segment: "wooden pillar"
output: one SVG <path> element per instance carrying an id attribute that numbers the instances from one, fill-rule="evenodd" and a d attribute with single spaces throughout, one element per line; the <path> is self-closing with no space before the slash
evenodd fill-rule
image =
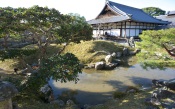
<path id="1" fill-rule="evenodd" d="M 121 26 L 120 33 L 120 37 L 122 37 L 122 28 L 123 22 L 121 22 Z"/>
<path id="2" fill-rule="evenodd" d="M 131 20 L 130 22 L 129 33 L 129 38 L 131 35 L 130 34 L 131 24 Z"/>
<path id="3" fill-rule="evenodd" d="M 126 37 L 126 20 L 125 22 L 125 39 Z"/>
<path id="4" fill-rule="evenodd" d="M 139 23 L 139 35 L 140 33 L 140 24 L 142 23 Z"/>
<path id="5" fill-rule="evenodd" d="M 135 37 L 136 35 L 136 34 L 137 22 L 134 23 L 136 23 L 135 28 Z"/>
<path id="6" fill-rule="evenodd" d="M 96 26 L 96 36 L 98 39 L 98 23 Z"/>
<path id="7" fill-rule="evenodd" d="M 103 37 L 104 35 L 104 24 L 103 26 Z"/>
<path id="8" fill-rule="evenodd" d="M 98 24 L 98 29 L 97 36 L 99 39 L 100 33 L 100 28 L 101 24 Z"/>

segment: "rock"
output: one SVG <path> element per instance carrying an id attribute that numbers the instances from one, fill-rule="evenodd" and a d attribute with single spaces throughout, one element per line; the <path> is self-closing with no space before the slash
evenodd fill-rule
<path id="1" fill-rule="evenodd" d="M 154 79 L 153 78 L 152 83 L 155 87 L 168 89 L 175 90 L 175 79 L 170 80 L 166 81 L 158 80 Z"/>
<path id="2" fill-rule="evenodd" d="M 51 91 L 52 91 L 51 86 L 50 88 L 49 84 L 48 84 L 44 85 L 44 86 L 40 88 L 40 91 L 45 94 L 46 94 Z"/>
<path id="3" fill-rule="evenodd" d="M 158 99 L 152 98 L 146 98 L 145 100 L 145 104 L 150 105 L 157 106 L 161 105 L 160 101 Z"/>
<path id="4" fill-rule="evenodd" d="M 135 44 L 134 37 L 130 37 L 128 41 L 129 46 L 131 47 L 135 47 Z"/>
<path id="5" fill-rule="evenodd" d="M 159 106 L 161 105 L 161 103 L 158 99 L 152 98 L 151 97 L 151 101 L 152 105 Z"/>
<path id="6" fill-rule="evenodd" d="M 58 105 L 62 107 L 66 105 L 65 104 L 62 100 L 58 100 Z"/>
<path id="7" fill-rule="evenodd" d="M 111 63 L 112 61 L 112 55 L 107 55 L 105 58 L 105 62 L 107 63 Z"/>
<path id="8" fill-rule="evenodd" d="M 44 84 L 44 86 L 40 88 L 40 92 L 42 92 L 40 96 L 44 99 L 43 100 L 47 101 L 45 102 L 50 102 L 54 100 L 53 92 L 51 88 L 47 83 L 45 86 Z"/>
<path id="9" fill-rule="evenodd" d="M 12 106 L 12 102 L 11 98 L 18 93 L 18 91 L 14 85 L 9 82 L 4 81 L 0 81 L 0 109 L 12 109 L 13 107 Z"/>
<path id="10" fill-rule="evenodd" d="M 167 84 L 167 88 L 168 88 L 175 91 L 175 79 L 171 79 L 173 80 L 168 80 L 166 86 Z"/>
<path id="11" fill-rule="evenodd" d="M 104 68 L 105 64 L 104 62 L 97 62 L 95 65 L 95 69 L 98 70 L 102 70 Z"/>
<path id="12" fill-rule="evenodd" d="M 128 48 L 124 47 L 123 50 L 123 54 L 122 52 L 123 56 L 128 56 Z"/>
<path id="13" fill-rule="evenodd" d="M 105 70 L 112 70 L 117 67 L 118 63 L 107 63 L 109 64 L 105 64 Z"/>
<path id="14" fill-rule="evenodd" d="M 116 57 L 119 58 L 122 56 L 122 52 L 116 52 Z"/>
<path id="15" fill-rule="evenodd" d="M 9 99 L 18 93 L 18 91 L 14 85 L 9 82 L 4 81 L 0 81 L 0 101 L 5 101 L 3 100 Z"/>
<path id="16" fill-rule="evenodd" d="M 114 51 L 111 55 L 114 59 L 118 56 L 117 55 Z"/>
<path id="17" fill-rule="evenodd" d="M 168 84 L 167 83 L 166 81 L 161 81 L 154 79 L 153 78 L 152 83 L 155 87 L 161 88 L 159 87 L 164 87 Z"/>
<path id="18" fill-rule="evenodd" d="M 119 59 L 114 59 L 114 62 L 120 64 L 121 64 L 122 61 Z"/>
<path id="19" fill-rule="evenodd" d="M 74 103 L 72 100 L 68 100 L 66 103 L 67 106 L 71 106 L 75 104 Z"/>
<path id="20" fill-rule="evenodd" d="M 164 90 L 162 89 L 159 94 L 159 98 L 163 99 L 173 97 L 171 96 L 175 94 L 171 92 L 172 91 Z"/>
<path id="21" fill-rule="evenodd" d="M 163 108 L 166 109 L 175 109 L 175 103 L 165 102 L 163 102 L 162 105 Z"/>

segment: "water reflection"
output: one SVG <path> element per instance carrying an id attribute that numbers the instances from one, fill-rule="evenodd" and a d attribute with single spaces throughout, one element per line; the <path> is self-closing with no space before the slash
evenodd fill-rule
<path id="1" fill-rule="evenodd" d="M 79 75 L 80 81 L 76 84 L 73 82 L 64 83 L 56 82 L 52 80 L 50 82 L 51 87 L 53 88 L 55 97 L 62 96 L 63 98 L 66 92 L 67 94 L 65 98 L 68 99 L 72 99 L 74 100 L 81 105 L 86 104 L 92 104 L 92 105 L 96 104 L 103 103 L 109 99 L 111 96 L 112 98 L 112 93 L 117 90 L 124 90 L 128 86 L 140 85 L 145 86 L 150 86 L 151 84 L 151 80 L 154 79 L 158 79 L 167 80 L 175 78 L 175 69 L 168 68 L 164 70 L 154 69 L 149 69 L 145 70 L 138 64 L 135 65 L 127 68 L 125 67 L 119 67 L 114 70 L 110 71 L 103 71 L 87 70 L 83 70 L 83 73 Z M 70 92 L 74 91 L 73 92 L 73 93 Z"/>

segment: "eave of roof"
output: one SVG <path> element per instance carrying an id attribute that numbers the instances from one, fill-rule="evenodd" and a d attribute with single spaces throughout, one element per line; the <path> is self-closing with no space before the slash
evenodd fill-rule
<path id="1" fill-rule="evenodd" d="M 167 14 L 168 16 L 175 15 L 175 11 L 169 11 Z"/>
<path id="2" fill-rule="evenodd" d="M 114 17 L 110 17 L 98 19 L 93 19 L 87 22 L 90 24 L 96 24 L 107 23 L 120 22 L 127 20 L 131 19 L 130 18 L 126 16 L 112 16 Z"/>

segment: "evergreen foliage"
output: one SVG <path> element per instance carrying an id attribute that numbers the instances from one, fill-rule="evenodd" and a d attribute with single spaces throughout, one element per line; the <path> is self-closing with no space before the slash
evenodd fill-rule
<path id="1" fill-rule="evenodd" d="M 140 61 L 144 63 L 146 62 L 147 64 L 144 65 L 148 66 L 150 65 L 153 68 L 160 67 L 164 67 L 171 66 L 175 65 L 174 61 L 172 61 L 174 58 L 168 54 L 166 50 L 164 49 L 163 44 L 165 44 L 170 48 L 172 48 L 175 44 L 175 29 L 173 28 L 170 29 L 154 31 L 156 30 L 153 30 L 143 31 L 142 35 L 140 35 L 141 40 L 142 40 L 141 42 L 137 42 L 137 45 L 140 49 L 141 47 L 141 53 L 140 53 L 137 55 Z M 149 63 L 151 64 L 148 64 Z"/>
<path id="2" fill-rule="evenodd" d="M 85 18 L 79 15 L 75 14 L 63 15 L 57 10 L 53 8 L 34 6 L 29 8 L 14 8 L 8 7 L 4 8 L 0 8 L 1 13 L 0 14 L 1 23 L 0 28 L 0 38 L 3 38 L 3 47 L 5 48 L 0 51 L 0 60 L 11 59 L 15 58 L 16 59 L 22 59 L 24 62 L 24 57 L 34 54 L 36 58 L 39 57 L 38 68 L 35 73 L 34 73 L 29 77 L 21 85 L 20 90 L 22 95 L 28 94 L 38 96 L 40 87 L 47 83 L 51 77 L 56 80 L 62 82 L 73 81 L 78 82 L 78 73 L 81 73 L 82 68 L 79 61 L 73 54 L 69 53 L 61 54 L 61 52 L 56 51 L 51 55 L 47 56 L 47 52 L 49 52 L 48 46 L 49 46 L 51 42 L 57 42 L 60 44 L 65 43 L 69 44 L 71 42 L 79 42 L 82 40 L 90 40 L 92 33 L 92 29 L 90 25 L 86 22 Z M 9 49 L 8 44 L 8 39 L 11 38 L 20 39 L 22 37 L 31 41 L 35 42 L 39 49 L 39 53 L 37 54 L 35 49 Z M 30 65 L 25 62 L 27 65 Z M 43 41 L 43 37 L 45 37 L 44 39 Z"/>
<path id="3" fill-rule="evenodd" d="M 152 16 L 154 16 L 165 15 L 165 12 L 167 12 L 159 8 L 155 7 L 145 7 L 147 8 L 142 8 L 143 11 Z"/>

